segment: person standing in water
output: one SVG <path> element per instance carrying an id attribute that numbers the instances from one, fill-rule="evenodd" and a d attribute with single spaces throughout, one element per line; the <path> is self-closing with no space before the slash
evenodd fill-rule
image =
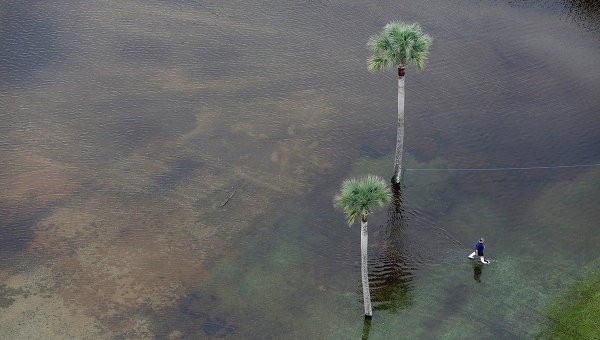
<path id="1" fill-rule="evenodd" d="M 473 259 L 475 255 L 481 256 L 480 257 L 481 262 L 485 264 L 489 264 L 489 261 L 485 261 L 484 256 L 484 247 L 485 249 L 484 242 L 484 238 L 480 238 L 476 245 L 475 246 L 475 251 L 468 256 L 471 259 Z"/>

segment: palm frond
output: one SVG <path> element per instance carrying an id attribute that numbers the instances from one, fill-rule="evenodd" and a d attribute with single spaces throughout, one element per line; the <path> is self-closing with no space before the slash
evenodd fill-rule
<path id="1" fill-rule="evenodd" d="M 373 72 L 377 71 L 381 71 L 381 70 L 390 68 L 394 66 L 391 62 L 390 64 L 390 59 L 385 57 L 386 56 L 372 56 L 368 61 L 368 69 Z"/>
<path id="2" fill-rule="evenodd" d="M 384 51 L 386 51 L 392 47 L 391 42 L 388 36 L 384 34 L 379 34 L 381 35 L 371 37 L 367 45 L 371 47 L 371 48 L 374 53 L 380 53 Z"/>
<path id="3" fill-rule="evenodd" d="M 384 34 L 382 34 L 373 37 L 369 40 L 368 45 L 373 52 L 373 56 L 368 59 L 368 69 L 373 72 L 378 71 L 385 69 L 394 67 L 393 59 L 390 59 L 387 53 L 392 47 L 389 37 Z"/>
<path id="4" fill-rule="evenodd" d="M 413 59 L 415 63 L 416 67 L 418 71 L 422 71 L 425 67 L 427 59 L 426 54 L 424 54 L 420 52 L 416 53 L 415 52 Z"/>
<path id="5" fill-rule="evenodd" d="M 346 215 L 349 225 L 352 225 L 357 216 L 365 216 L 371 213 L 374 208 L 384 206 L 390 199 L 391 193 L 384 180 L 376 176 L 369 175 L 365 177 L 357 179 L 348 179 L 343 182 L 340 192 L 335 198 L 335 206 L 343 211 Z"/>
<path id="6" fill-rule="evenodd" d="M 392 68 L 399 65 L 406 66 L 412 62 L 414 62 L 418 70 L 422 70 L 424 67 L 429 48 L 432 41 L 431 37 L 423 32 L 419 24 L 406 24 L 398 21 L 386 24 L 380 35 L 371 38 L 368 44 L 371 48 L 374 54 L 369 60 L 369 70 L 380 70 L 386 68 Z"/>

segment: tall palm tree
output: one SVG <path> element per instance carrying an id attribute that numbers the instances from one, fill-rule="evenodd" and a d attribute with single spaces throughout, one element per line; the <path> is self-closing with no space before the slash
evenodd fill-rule
<path id="1" fill-rule="evenodd" d="M 422 32 L 421 27 L 417 24 L 406 24 L 399 22 L 392 22 L 387 24 L 379 35 L 373 37 L 369 40 L 368 45 L 374 54 L 368 59 L 368 67 L 370 71 L 398 68 L 398 110 L 397 139 L 395 155 L 394 173 L 393 182 L 397 184 L 400 180 L 402 165 L 403 142 L 404 136 L 404 100 L 405 94 L 404 85 L 405 68 L 413 61 L 419 71 L 425 67 L 428 51 L 432 41 L 430 36 Z"/>
<path id="2" fill-rule="evenodd" d="M 343 182 L 340 193 L 335 198 L 335 206 L 343 211 L 346 215 L 348 223 L 351 226 L 357 216 L 360 216 L 361 222 L 361 272 L 365 315 L 369 317 L 372 316 L 372 308 L 370 296 L 368 274 L 368 240 L 367 217 L 371 213 L 374 208 L 383 206 L 390 200 L 391 194 L 390 190 L 386 185 L 384 180 L 376 176 L 371 175 L 357 179 L 348 179 Z"/>

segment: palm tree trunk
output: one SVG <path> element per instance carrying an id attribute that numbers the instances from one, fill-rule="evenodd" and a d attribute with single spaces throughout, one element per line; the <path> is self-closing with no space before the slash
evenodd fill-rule
<path id="1" fill-rule="evenodd" d="M 395 155 L 394 174 L 394 181 L 396 184 L 400 183 L 402 166 L 403 145 L 404 133 L 404 104 L 405 94 L 404 67 L 399 65 L 398 70 L 398 112 L 397 135 L 397 139 Z"/>
<path id="2" fill-rule="evenodd" d="M 365 314 L 367 316 L 372 316 L 372 308 L 370 294 L 368 274 L 368 233 L 367 222 L 366 217 L 362 217 L 361 220 L 361 269 L 362 281 L 363 295 Z"/>

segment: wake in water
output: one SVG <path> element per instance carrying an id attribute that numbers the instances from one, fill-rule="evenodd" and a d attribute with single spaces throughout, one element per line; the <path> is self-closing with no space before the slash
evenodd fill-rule
<path id="1" fill-rule="evenodd" d="M 464 262 L 471 248 L 465 246 L 443 227 L 434 223 L 432 218 L 416 210 L 406 209 L 403 204 L 401 192 L 396 189 L 390 206 L 388 210 L 388 220 L 383 232 L 375 240 L 375 244 L 380 244 L 379 253 L 369 259 L 370 283 L 373 304 L 376 309 L 393 311 L 411 306 L 413 281 L 418 270 L 432 264 Z"/>

